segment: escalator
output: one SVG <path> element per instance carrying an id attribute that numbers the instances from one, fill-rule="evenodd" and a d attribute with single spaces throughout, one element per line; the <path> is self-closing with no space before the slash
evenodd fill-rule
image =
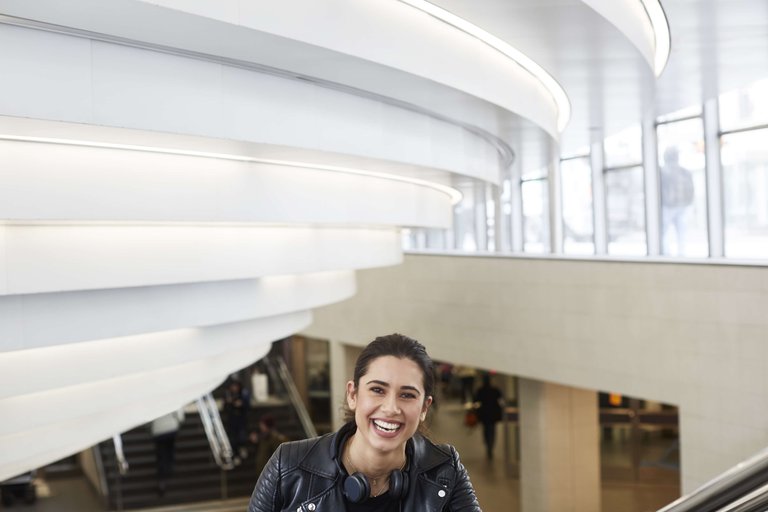
<path id="1" fill-rule="evenodd" d="M 735 466 L 689 494 L 682 497 L 656 512 L 764 512 L 768 510 L 768 449 L 757 454 L 751 458 Z"/>
<path id="2" fill-rule="evenodd" d="M 225 384 L 185 408 L 185 417 L 176 436 L 174 470 L 161 494 L 158 488 L 157 465 L 154 441 L 148 425 L 143 425 L 99 444 L 96 449 L 100 456 L 104 482 L 107 490 L 107 505 L 110 510 L 125 510 L 208 501 L 250 496 L 258 476 L 252 446 L 245 458 L 236 460 L 231 451 L 219 414 L 223 407 Z M 270 393 L 266 401 L 251 402 L 247 417 L 247 432 L 258 431 L 258 419 L 269 413 L 275 420 L 281 433 L 291 440 L 315 436 L 316 432 L 282 359 L 274 353 L 242 372 L 248 374 L 253 370 L 267 375 Z"/>

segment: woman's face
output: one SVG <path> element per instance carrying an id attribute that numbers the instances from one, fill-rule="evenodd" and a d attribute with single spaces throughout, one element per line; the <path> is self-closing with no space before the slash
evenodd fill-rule
<path id="1" fill-rule="evenodd" d="M 425 396 L 422 371 L 418 365 L 410 359 L 391 356 L 382 356 L 372 361 L 356 389 L 353 381 L 347 382 L 347 404 L 354 413 L 357 430 L 356 436 L 367 446 L 381 452 L 387 452 L 404 449 L 405 444 L 415 433 L 421 421 L 425 419 L 427 411 L 432 402 L 432 397 Z"/>

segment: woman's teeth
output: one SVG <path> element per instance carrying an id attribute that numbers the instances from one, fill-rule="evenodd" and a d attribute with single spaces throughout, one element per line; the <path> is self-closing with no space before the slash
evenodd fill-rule
<path id="1" fill-rule="evenodd" d="M 393 432 L 400 428 L 400 424 L 396 423 L 392 423 L 378 420 L 374 420 L 373 423 L 376 428 L 383 431 L 388 432 Z"/>

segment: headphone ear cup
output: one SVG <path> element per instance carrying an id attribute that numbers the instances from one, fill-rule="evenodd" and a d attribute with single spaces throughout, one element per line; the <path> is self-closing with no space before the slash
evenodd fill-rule
<path id="1" fill-rule="evenodd" d="M 401 499 L 405 497 L 408 491 L 409 481 L 408 473 L 400 470 L 395 470 L 390 474 L 389 481 L 389 488 L 390 496 L 396 499 Z"/>
<path id="2" fill-rule="evenodd" d="M 371 493 L 370 485 L 364 474 L 358 472 L 345 478 L 343 484 L 343 491 L 346 498 L 353 503 L 361 503 L 367 500 Z"/>

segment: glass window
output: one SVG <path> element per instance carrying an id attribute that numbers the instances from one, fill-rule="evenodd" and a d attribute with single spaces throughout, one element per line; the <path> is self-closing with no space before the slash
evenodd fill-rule
<path id="1" fill-rule="evenodd" d="M 494 186 L 490 184 L 485 184 L 485 207 L 486 229 L 487 251 L 495 251 L 497 246 L 496 235 L 496 191 Z"/>
<path id="2" fill-rule="evenodd" d="M 581 157 L 561 161 L 560 165 L 561 173 L 562 195 L 563 233 L 563 249 L 566 254 L 595 254 L 594 235 L 593 204 L 591 167 L 589 157 Z"/>
<path id="3" fill-rule="evenodd" d="M 768 148 L 766 144 L 768 137 L 768 128 L 725 135 L 721 137 L 721 151 L 723 180 L 725 231 L 725 256 L 737 258 L 768 258 Z"/>
<path id="4" fill-rule="evenodd" d="M 549 252 L 549 246 L 548 183 L 547 179 L 535 179 L 521 182 L 524 237 L 524 252 L 539 253 Z"/>
<path id="5" fill-rule="evenodd" d="M 643 170 L 641 166 L 634 166 L 625 168 L 606 170 L 605 175 L 606 210 L 608 237 L 608 254 L 627 255 L 641 256 L 647 253 L 645 229 L 644 188 L 643 175 Z"/>
<path id="6" fill-rule="evenodd" d="M 681 120 L 688 118 L 697 117 L 702 115 L 702 106 L 699 104 L 697 104 L 668 114 L 662 115 L 657 117 L 657 122 L 664 123 Z"/>
<path id="7" fill-rule="evenodd" d="M 454 206 L 454 217 L 453 234 L 454 246 L 457 250 L 472 252 L 477 251 L 478 246 L 475 231 L 475 197 L 473 183 L 469 181 L 462 183 L 454 184 L 454 187 L 461 191 L 463 197 L 461 201 Z"/>
<path id="8" fill-rule="evenodd" d="M 642 136 L 640 124 L 629 127 L 620 132 L 605 139 L 604 144 L 605 160 L 604 165 L 606 168 L 632 165 L 639 165 L 642 161 Z"/>
<path id="9" fill-rule="evenodd" d="M 448 246 L 447 244 L 449 237 L 446 229 L 430 228 L 424 228 L 425 238 L 425 248 L 435 250 L 445 250 Z"/>
<path id="10" fill-rule="evenodd" d="M 746 88 L 724 94 L 719 97 L 719 113 L 721 130 L 726 131 L 768 123 L 768 78 L 754 83 Z"/>
<path id="11" fill-rule="evenodd" d="M 498 247 L 501 252 L 511 252 L 512 248 L 512 239 L 511 235 L 512 231 L 512 206 L 511 202 L 512 186 L 511 179 L 508 178 L 503 180 L 499 198 L 500 204 L 500 216 L 499 220 L 500 226 L 499 232 L 500 238 Z"/>
<path id="12" fill-rule="evenodd" d="M 408 228 L 403 228 L 401 231 L 401 238 L 402 248 L 404 251 L 415 250 L 415 238 L 412 232 L 412 229 Z"/>
<path id="13" fill-rule="evenodd" d="M 706 257 L 708 253 L 705 157 L 702 122 L 700 117 L 677 122 L 662 124 L 657 127 L 659 154 L 659 178 L 660 189 L 662 254 L 691 257 Z"/>

